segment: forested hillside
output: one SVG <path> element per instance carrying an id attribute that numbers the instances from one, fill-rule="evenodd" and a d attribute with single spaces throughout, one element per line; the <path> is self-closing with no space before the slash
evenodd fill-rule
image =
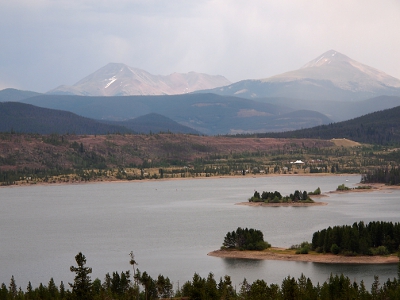
<path id="1" fill-rule="evenodd" d="M 39 134 L 50 134 L 54 133 L 61 134 L 92 134 L 123 133 L 133 132 L 133 131 L 122 126 L 105 124 L 91 119 L 79 116 L 70 112 L 37 107 L 32 105 L 16 102 L 5 102 L 0 104 L 0 132 L 38 133 Z"/>
<path id="2" fill-rule="evenodd" d="M 397 107 L 368 114 L 361 117 L 350 120 L 337 123 L 333 123 L 328 125 L 323 125 L 311 128 L 293 131 L 289 131 L 280 133 L 273 133 L 257 134 L 258 137 L 291 138 L 318 138 L 322 139 L 345 138 L 353 140 L 358 142 L 383 145 L 400 144 L 400 106 Z"/>
<path id="3" fill-rule="evenodd" d="M 42 95 L 23 100 L 22 102 L 38 106 L 69 111 L 90 118 L 101 120 L 119 121 L 133 119 L 151 113 L 156 113 L 167 117 L 183 125 L 188 126 L 204 134 L 210 135 L 244 133 L 291 130 L 311 127 L 332 122 L 328 117 L 315 111 L 300 111 L 295 114 L 293 109 L 276 104 L 263 103 L 253 100 L 230 96 L 221 96 L 213 94 L 183 94 L 181 95 L 141 96 L 98 97 L 57 95 Z"/>

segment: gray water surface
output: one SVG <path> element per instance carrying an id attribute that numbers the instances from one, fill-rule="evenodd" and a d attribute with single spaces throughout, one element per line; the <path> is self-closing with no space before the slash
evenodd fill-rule
<path id="1" fill-rule="evenodd" d="M 87 265 L 93 268 L 92 280 L 97 277 L 103 280 L 106 272 L 130 270 L 128 252 L 133 251 L 140 270 L 148 272 L 153 278 L 161 274 L 170 278 L 174 283 L 174 288 L 192 278 L 195 271 L 204 277 L 211 271 L 219 281 L 220 276 L 230 275 L 237 288 L 245 277 L 250 283 L 256 279 L 263 279 L 270 283 L 280 283 L 289 275 L 297 278 L 303 273 L 315 283 L 325 281 L 331 273 L 342 273 L 359 282 L 365 280 L 368 289 L 375 275 L 379 275 L 381 282 L 397 276 L 397 265 L 338 265 L 297 262 L 226 259 L 207 256 L 208 252 L 219 249 L 226 233 L 240 227 L 256 228 L 262 230 L 265 239 L 274 246 L 286 247 L 306 241 L 311 241 L 313 232 L 331 226 L 349 224 L 361 221 L 385 221 L 400 222 L 400 190 L 339 194 L 331 194 L 319 201 L 329 202 L 327 206 L 302 207 L 254 207 L 235 205 L 248 199 L 255 191 L 279 191 L 284 195 L 293 193 L 295 189 L 313 191 L 319 186 L 323 192 L 335 190 L 338 185 L 344 183 L 351 188 L 360 181 L 360 176 L 300 176 L 219 178 L 161 181 L 144 181 L 74 185 L 14 187 L 0 189 L 0 282 L 9 283 L 12 274 L 24 290 L 30 280 L 35 287 L 41 282 L 46 284 L 52 276 L 56 283 L 73 281 L 74 276 L 68 268 L 75 263 L 74 256 L 81 251 L 87 258 Z"/>

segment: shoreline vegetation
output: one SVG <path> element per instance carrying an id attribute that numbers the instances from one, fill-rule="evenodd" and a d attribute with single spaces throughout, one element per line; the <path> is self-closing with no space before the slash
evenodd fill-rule
<path id="1" fill-rule="evenodd" d="M 72 177 L 65 180 L 59 176 L 55 176 L 55 177 L 45 181 L 37 181 L 22 179 L 14 183 L 9 185 L 5 184 L 0 184 L 0 188 L 5 187 L 31 186 L 40 185 L 66 185 L 83 184 L 104 183 L 127 182 L 138 182 L 155 181 L 153 180 L 162 181 L 166 181 L 202 179 L 215 179 L 234 178 L 238 179 L 245 178 L 264 178 L 286 176 L 303 176 L 310 177 L 319 176 L 334 176 L 345 177 L 351 175 L 360 175 L 358 174 L 345 174 L 323 173 L 300 173 L 298 174 L 265 174 L 249 175 L 245 176 L 241 175 L 226 175 L 198 176 L 178 177 L 150 178 L 139 178 L 131 180 L 123 178 L 124 179 L 120 179 L 114 176 L 105 176 L 89 179 L 91 180 L 77 180 Z M 322 197 L 325 195 L 317 195 Z"/>

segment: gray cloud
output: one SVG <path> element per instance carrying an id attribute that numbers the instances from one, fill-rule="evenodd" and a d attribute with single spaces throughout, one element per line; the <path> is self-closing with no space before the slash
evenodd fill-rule
<path id="1" fill-rule="evenodd" d="M 110 62 L 120 62 L 149 71 L 154 74 L 166 74 L 192 71 L 223 75 L 233 81 L 251 78 L 263 78 L 298 68 L 327 50 L 334 49 L 356 60 L 381 70 L 400 79 L 400 63 L 396 56 L 400 51 L 400 41 L 398 37 L 400 2 L 396 0 L 384 0 L 378 3 L 372 0 L 332 1 L 311 0 L 233 1 L 224 0 L 206 1 L 163 0 L 144 1 L 44 0 L 16 0 L 3 3 L 0 12 L 0 88 L 11 87 L 44 92 L 62 84 L 72 84 Z"/>

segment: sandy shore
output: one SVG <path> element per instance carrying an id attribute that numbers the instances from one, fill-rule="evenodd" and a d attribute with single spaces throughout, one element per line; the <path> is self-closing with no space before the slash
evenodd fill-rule
<path id="1" fill-rule="evenodd" d="M 295 254 L 293 250 L 289 250 L 281 248 L 272 247 L 272 248 L 262 251 L 249 251 L 227 250 L 218 250 L 208 253 L 207 255 L 216 257 L 227 258 L 240 258 L 245 259 L 268 260 L 279 260 L 290 261 L 309 262 L 320 263 L 343 264 L 394 264 L 399 262 L 399 258 L 395 255 L 385 256 L 344 256 L 329 254 L 318 254 L 314 253 L 310 254 Z"/>

